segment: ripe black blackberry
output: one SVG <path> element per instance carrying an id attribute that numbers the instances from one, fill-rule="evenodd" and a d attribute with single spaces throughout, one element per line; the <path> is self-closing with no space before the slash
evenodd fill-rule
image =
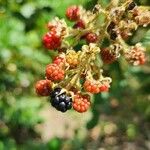
<path id="1" fill-rule="evenodd" d="M 51 99 L 50 101 L 52 106 L 56 108 L 58 111 L 65 112 L 70 109 L 72 108 L 72 100 L 71 96 L 66 93 L 67 92 L 62 92 L 62 89 L 60 88 L 55 88 L 51 93 L 50 97 Z"/>

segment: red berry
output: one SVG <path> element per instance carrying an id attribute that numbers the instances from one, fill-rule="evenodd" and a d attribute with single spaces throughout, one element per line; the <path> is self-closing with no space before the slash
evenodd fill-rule
<path id="1" fill-rule="evenodd" d="M 70 21 L 74 21 L 78 20 L 79 16 L 79 7 L 74 5 L 69 7 L 68 7 L 66 11 L 66 16 Z"/>
<path id="2" fill-rule="evenodd" d="M 85 91 L 89 92 L 93 94 L 97 94 L 101 92 L 107 92 L 109 88 L 109 83 L 105 82 L 102 81 L 102 82 L 94 80 L 86 80 L 84 83 L 84 87 Z"/>
<path id="3" fill-rule="evenodd" d="M 57 56 L 56 56 L 53 61 L 53 63 L 59 65 L 59 66 L 63 66 L 65 59 L 63 57 Z"/>
<path id="4" fill-rule="evenodd" d="M 100 92 L 107 92 L 109 90 L 109 86 L 104 84 L 102 84 L 99 88 Z"/>
<path id="5" fill-rule="evenodd" d="M 63 79 L 64 77 L 64 70 L 60 69 L 62 68 L 56 64 L 49 64 L 48 66 L 47 64 L 46 71 L 46 75 L 47 79 L 54 81 L 59 81 Z"/>
<path id="6" fill-rule="evenodd" d="M 96 94 L 100 92 L 99 87 L 99 83 L 95 81 L 87 80 L 84 82 L 84 87 L 85 91 L 92 93 L 92 94 Z"/>
<path id="7" fill-rule="evenodd" d="M 109 48 L 102 48 L 100 53 L 101 55 L 101 57 L 104 63 L 109 64 L 113 63 L 116 59 L 116 56 L 111 52 Z"/>
<path id="8" fill-rule="evenodd" d="M 56 35 L 56 31 L 53 31 L 46 33 L 43 38 L 43 43 L 46 48 L 51 50 L 59 48 L 61 45 L 61 40 L 60 36 Z"/>
<path id="9" fill-rule="evenodd" d="M 145 55 L 144 58 L 142 55 L 139 59 L 140 64 L 139 62 L 140 65 L 144 65 L 146 61 Z"/>
<path id="10" fill-rule="evenodd" d="M 88 44 L 89 43 L 93 43 L 97 42 L 98 38 L 96 34 L 94 33 L 88 33 L 85 37 L 85 38 Z"/>
<path id="11" fill-rule="evenodd" d="M 90 96 L 88 95 L 83 95 L 78 93 L 78 95 L 77 93 L 74 97 L 74 100 L 72 105 L 74 110 L 75 110 L 80 113 L 86 112 L 89 108 L 91 104 L 90 100 Z"/>
<path id="12" fill-rule="evenodd" d="M 139 44 L 137 44 L 125 53 L 125 57 L 129 63 L 133 64 L 134 65 L 142 65 L 146 62 L 145 49 L 145 48 L 140 45 L 142 44 L 137 43 Z"/>
<path id="13" fill-rule="evenodd" d="M 85 27 L 85 25 L 83 21 L 81 20 L 78 21 L 74 24 L 73 28 L 79 28 L 84 29 Z"/>
<path id="14" fill-rule="evenodd" d="M 52 82 L 49 80 L 40 80 L 39 82 L 38 80 L 35 86 L 36 93 L 41 96 L 49 96 L 52 89 L 51 90 Z"/>

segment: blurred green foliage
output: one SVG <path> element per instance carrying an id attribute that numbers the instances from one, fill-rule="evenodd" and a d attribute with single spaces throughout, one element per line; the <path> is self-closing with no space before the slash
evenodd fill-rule
<path id="1" fill-rule="evenodd" d="M 86 138 L 81 140 L 78 136 L 78 134 L 75 135 L 74 140 L 55 138 L 44 144 L 40 140 L 39 142 L 40 136 L 35 130 L 35 126 L 42 122 L 43 120 L 39 113 L 45 104 L 46 103 L 36 96 L 34 90 L 34 83 L 39 79 L 44 78 L 44 73 L 45 65 L 51 62 L 51 57 L 56 54 L 45 51 L 42 47 L 41 40 L 42 35 L 46 32 L 46 23 L 55 16 L 61 17 L 65 17 L 65 10 L 69 5 L 76 4 L 82 5 L 90 9 L 98 0 L 19 0 L 0 0 L 0 150 L 14 150 L 19 149 L 24 150 L 28 149 L 37 150 L 45 149 L 52 150 L 59 150 L 63 143 L 68 145 L 69 149 L 86 149 L 89 142 Z M 129 140 L 134 140 L 139 136 L 145 140 L 149 140 L 148 131 L 149 129 L 147 124 L 150 120 L 150 107 L 149 103 L 150 97 L 150 73 L 149 62 L 142 67 L 131 67 L 126 63 L 124 59 L 120 58 L 118 62 L 104 68 L 107 74 L 113 78 L 112 87 L 109 94 L 105 93 L 100 95 L 95 95 L 94 103 L 91 111 L 93 116 L 86 125 L 88 130 L 100 125 L 102 120 L 98 118 L 102 114 L 108 115 L 117 124 L 120 134 L 127 134 L 123 136 Z M 133 38 L 128 41 L 129 44 L 133 44 L 137 42 L 142 42 L 147 49 L 148 56 L 150 52 L 150 28 L 148 27 L 145 29 L 141 28 L 135 33 Z M 140 4 L 149 5 L 149 0 L 136 1 Z M 136 117 L 138 121 L 134 121 Z M 107 2 L 102 0 L 101 2 Z M 97 147 L 91 148 L 96 149 Z"/>

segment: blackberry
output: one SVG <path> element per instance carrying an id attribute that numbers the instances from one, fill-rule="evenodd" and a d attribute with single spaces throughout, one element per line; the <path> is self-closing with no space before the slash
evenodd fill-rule
<path id="1" fill-rule="evenodd" d="M 79 28 L 84 29 L 85 27 L 85 25 L 83 21 L 82 20 L 78 20 L 74 25 L 73 28 L 76 28 L 74 29 Z"/>
<path id="2" fill-rule="evenodd" d="M 55 97 L 56 96 L 61 92 L 61 88 L 55 88 L 51 93 L 51 97 Z"/>
<path id="3" fill-rule="evenodd" d="M 135 2 L 131 2 L 128 6 L 127 10 L 133 10 L 135 8 L 136 4 Z"/>
<path id="4" fill-rule="evenodd" d="M 48 79 L 52 81 L 59 81 L 63 79 L 64 77 L 64 72 L 65 74 L 64 70 L 61 68 L 62 67 L 58 65 L 53 63 L 54 64 L 50 64 L 46 66 L 46 75 L 47 79 Z"/>
<path id="5" fill-rule="evenodd" d="M 65 112 L 70 109 L 72 108 L 72 99 L 70 95 L 69 95 L 65 92 L 62 93 L 62 89 L 60 88 L 55 88 L 51 93 L 50 97 L 51 99 L 50 101 L 52 106 L 56 108 L 58 111 Z"/>
<path id="6" fill-rule="evenodd" d="M 51 31 L 47 33 L 43 36 L 43 43 L 45 47 L 46 48 L 51 50 L 59 48 L 61 45 L 61 37 L 56 34 L 56 31 Z"/>
<path id="7" fill-rule="evenodd" d="M 85 38 L 86 38 L 86 42 L 89 43 L 96 43 L 98 39 L 97 34 L 90 32 L 92 33 L 88 33 Z"/>
<path id="8" fill-rule="evenodd" d="M 77 21 L 79 17 L 80 14 L 79 13 L 80 10 L 78 6 L 74 5 L 69 7 L 68 7 L 66 11 L 66 17 L 71 21 Z"/>
<path id="9" fill-rule="evenodd" d="M 41 80 L 37 81 L 37 82 L 35 86 L 36 93 L 40 96 L 49 96 L 52 89 L 52 82 L 49 80 Z"/>
<path id="10" fill-rule="evenodd" d="M 105 64 L 110 64 L 114 62 L 117 58 L 117 56 L 112 52 L 114 51 L 112 51 L 108 48 L 102 48 L 100 52 L 101 59 L 102 59 Z"/>
<path id="11" fill-rule="evenodd" d="M 74 110 L 80 113 L 86 112 L 89 108 L 91 104 L 90 100 L 90 96 L 88 94 L 84 95 L 80 93 L 79 93 L 74 96 L 73 107 Z"/>

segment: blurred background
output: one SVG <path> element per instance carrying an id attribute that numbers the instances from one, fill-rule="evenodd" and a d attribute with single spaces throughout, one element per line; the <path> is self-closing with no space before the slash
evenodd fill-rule
<path id="1" fill-rule="evenodd" d="M 109 93 L 100 94 L 93 97 L 94 102 L 92 108 L 87 113 L 81 114 L 71 111 L 63 114 L 50 107 L 50 105 L 47 98 L 37 97 L 34 90 L 34 85 L 37 80 L 44 79 L 44 74 L 45 66 L 50 63 L 52 58 L 55 54 L 49 52 L 43 48 L 41 41 L 42 36 L 46 31 L 46 23 L 56 16 L 61 18 L 65 17 L 65 11 L 68 6 L 73 4 L 82 5 L 88 9 L 91 9 L 97 2 L 97 0 L 0 0 L 0 150 L 75 150 L 150 150 L 150 63 L 149 61 L 141 67 L 130 67 L 121 57 L 119 61 L 104 68 L 108 75 L 114 79 Z M 135 32 L 133 37 L 127 42 L 130 44 L 134 44 L 140 41 L 147 49 L 147 57 L 149 57 L 150 51 L 150 27 L 145 28 L 140 28 Z M 150 0 L 138 0 L 137 4 L 150 6 Z M 100 0 L 101 4 L 105 5 L 110 0 Z"/>

